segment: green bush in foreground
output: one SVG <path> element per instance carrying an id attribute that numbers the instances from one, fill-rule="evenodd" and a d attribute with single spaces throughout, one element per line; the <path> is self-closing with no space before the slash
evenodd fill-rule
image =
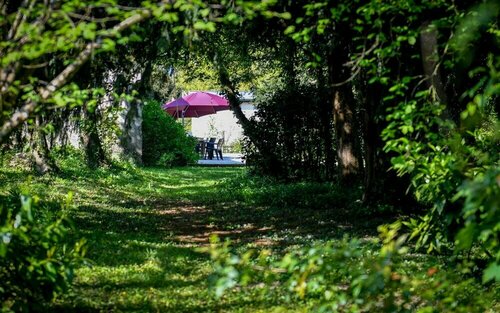
<path id="1" fill-rule="evenodd" d="M 71 222 L 60 212 L 52 214 L 50 207 L 44 207 L 37 198 L 26 195 L 14 196 L 1 199 L 0 206 L 0 299 L 2 303 L 2 312 L 16 311 L 40 311 L 46 303 L 66 290 L 73 279 L 75 266 L 82 261 L 85 252 L 84 241 L 80 240 L 73 245 L 64 243 L 71 228 Z M 71 200 L 69 195 L 66 204 L 67 206 Z M 15 198 L 20 199 L 20 204 Z"/>
<path id="2" fill-rule="evenodd" d="M 164 112 L 158 102 L 154 101 L 149 101 L 145 103 L 143 111 L 143 161 L 146 166 L 183 166 L 196 161 L 198 157 L 195 151 L 196 140 L 188 136 L 182 126 Z"/>
<path id="3" fill-rule="evenodd" d="M 406 222 L 411 234 L 411 238 L 416 240 L 417 247 L 426 248 L 427 252 L 451 250 L 461 259 L 468 259 L 472 271 L 480 269 L 484 283 L 494 280 L 500 283 L 500 121 L 498 117 L 500 90 L 500 55 L 490 52 L 483 57 L 486 63 L 480 66 L 463 63 L 470 50 L 463 47 L 471 47 L 483 37 L 499 45 L 500 33 L 497 22 L 500 8 L 494 1 L 486 1 L 468 14 L 459 22 L 456 33 L 450 41 L 451 60 L 442 62 L 452 68 L 466 65 L 470 83 L 461 96 L 461 100 L 444 104 L 436 98 L 433 88 L 418 91 L 408 98 L 409 90 L 418 90 L 420 83 L 417 77 L 405 77 L 391 87 L 390 99 L 398 99 L 399 104 L 389 110 L 386 116 L 388 124 L 381 134 L 385 144 L 384 150 L 391 155 L 392 168 L 400 176 L 408 176 L 411 181 L 410 189 L 418 201 L 429 207 L 424 216 Z M 484 34 L 474 32 L 470 29 L 484 29 Z"/>
<path id="4" fill-rule="evenodd" d="M 407 236 L 399 236 L 398 231 L 402 223 L 398 222 L 391 225 L 379 227 L 381 249 L 377 251 L 364 249 L 362 241 L 355 239 L 322 243 L 288 253 L 281 257 L 277 257 L 269 250 L 250 250 L 240 253 L 234 253 L 227 242 L 222 246 L 216 237 L 212 238 L 212 243 L 209 249 L 214 266 L 214 272 L 211 277 L 212 287 L 216 295 L 220 297 L 232 289 L 238 288 L 239 292 L 252 288 L 259 288 L 267 294 L 279 293 L 286 299 L 306 300 L 314 311 L 321 312 L 495 312 L 500 308 L 497 285 L 492 285 L 489 292 L 479 292 L 485 288 L 473 278 L 467 279 L 462 275 L 444 270 L 440 262 L 429 260 L 424 268 L 412 261 L 416 256 L 410 254 L 405 244 Z"/>

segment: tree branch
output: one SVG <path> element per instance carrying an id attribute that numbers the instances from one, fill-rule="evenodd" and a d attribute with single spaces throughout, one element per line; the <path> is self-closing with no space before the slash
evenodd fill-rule
<path id="1" fill-rule="evenodd" d="M 8 32 L 6 40 L 12 40 L 16 35 L 20 24 L 26 19 L 27 15 L 22 12 L 23 8 L 27 7 L 28 3 L 28 0 L 24 0 L 19 7 L 15 18 Z M 34 4 L 34 1 L 32 1 L 29 6 L 31 10 Z"/>
<path id="2" fill-rule="evenodd" d="M 352 66 L 353 72 L 351 76 L 345 80 L 341 82 L 332 84 L 333 87 L 339 87 L 344 85 L 348 83 L 357 77 L 361 70 L 360 63 L 365 59 L 366 55 L 370 54 L 372 52 L 378 47 L 379 43 L 379 36 L 377 36 L 375 41 L 373 45 L 367 50 L 366 51 L 366 46 L 363 47 L 363 50 L 360 54 L 356 61 L 351 61 L 347 62 L 342 66 Z"/>
<path id="3" fill-rule="evenodd" d="M 250 132 L 251 128 L 250 122 L 243 112 L 240 105 L 242 103 L 239 99 L 238 94 L 234 85 L 230 79 L 227 71 L 221 64 L 218 70 L 219 78 L 223 91 L 227 98 L 229 103 L 230 107 L 234 113 L 240 124 L 241 124 L 245 131 Z"/>
<path id="4" fill-rule="evenodd" d="M 117 21 L 117 18 L 115 17 L 95 18 L 97 17 L 88 16 L 70 12 L 66 13 L 69 17 L 77 18 L 75 19 L 82 20 L 97 23 L 105 23 L 113 21 Z"/>
<path id="5" fill-rule="evenodd" d="M 56 91 L 66 84 L 67 84 L 69 80 L 88 60 L 91 56 L 94 50 L 102 46 L 100 42 L 94 42 L 92 43 L 88 43 L 73 62 L 73 63 L 69 65 L 46 86 L 39 91 L 40 96 L 42 101 L 49 99 L 53 94 Z M 29 100 L 4 123 L 0 130 L 0 143 L 2 143 L 12 131 L 28 119 L 38 106 L 39 102 L 32 99 Z M 151 12 L 148 10 L 144 10 L 131 16 L 115 26 L 103 35 L 105 37 L 114 37 L 124 30 L 138 23 L 151 16 Z"/>
<path id="6" fill-rule="evenodd" d="M 69 65 L 57 76 L 44 88 L 39 91 L 42 100 L 47 100 L 56 90 L 60 88 L 67 83 L 71 76 L 77 72 L 81 67 L 91 56 L 94 50 L 95 49 L 100 47 L 100 43 L 89 43 L 80 53 L 73 63 Z"/>

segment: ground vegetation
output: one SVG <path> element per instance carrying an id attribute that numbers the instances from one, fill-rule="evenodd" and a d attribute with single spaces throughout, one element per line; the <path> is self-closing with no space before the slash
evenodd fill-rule
<path id="1" fill-rule="evenodd" d="M 279 1 L 120 1 L 116 0 L 12 1 L 0 1 L 0 139 L 2 168 L 0 172 L 0 295 L 3 311 L 77 310 L 192 310 L 227 311 L 286 309 L 329 311 L 434 312 L 498 311 L 500 272 L 499 68 L 500 62 L 499 6 L 496 1 L 394 1 L 356 0 L 299 2 Z M 217 88 L 225 95 L 246 136 L 243 149 L 247 155 L 248 169 L 151 169 L 146 166 L 178 166 L 193 161 L 192 144 L 180 125 L 161 113 L 160 103 L 181 95 L 185 89 Z M 252 119 L 242 114 L 240 91 L 252 90 L 259 111 Z M 142 113 L 142 148 L 138 153 L 136 122 Z M 117 144 L 123 153 L 115 158 Z"/>

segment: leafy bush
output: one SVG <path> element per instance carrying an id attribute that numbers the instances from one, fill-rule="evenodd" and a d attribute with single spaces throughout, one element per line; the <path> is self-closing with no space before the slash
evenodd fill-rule
<path id="1" fill-rule="evenodd" d="M 498 115 L 500 57 L 490 51 L 481 61 L 488 61 L 480 65 L 467 64 L 466 68 L 470 80 L 468 89 L 461 95 L 460 102 L 442 105 L 434 98 L 432 89 L 417 91 L 414 97 L 401 99 L 398 105 L 390 111 L 387 117 L 389 124 L 382 134 L 385 142 L 385 152 L 393 153 L 392 166 L 399 174 L 410 177 L 412 190 L 419 201 L 429 205 L 430 209 L 424 217 L 413 219 L 405 224 L 410 227 L 412 237 L 417 239 L 417 247 L 426 247 L 428 252 L 448 248 L 454 250 L 459 256 L 464 252 L 477 252 L 472 254 L 474 266 L 482 271 L 483 281 L 500 280 L 500 123 Z M 456 38 L 450 42 L 454 58 L 448 61 L 448 66 L 464 66 L 463 59 L 467 53 L 463 48 L 472 46 L 471 38 L 481 39 L 480 33 L 471 36 L 472 32 L 465 25 L 471 23 L 487 30 L 483 37 L 488 38 L 494 37 L 497 44 L 500 37 L 500 32 L 494 16 L 498 17 L 500 11 L 496 9 L 482 18 L 480 12 L 474 14 L 460 22 Z M 406 93 L 398 94 L 398 87 L 409 90 L 417 79 L 407 77 L 393 86 L 391 98 L 405 97 Z M 491 9 L 486 5 L 476 8 L 484 13 Z M 484 259 L 490 264 L 485 270 Z M 458 110 L 454 118 L 452 109 Z"/>
<path id="2" fill-rule="evenodd" d="M 444 107 L 431 103 L 409 101 L 395 108 L 388 116 L 389 124 L 383 134 L 386 144 L 385 148 L 387 152 L 396 152 L 396 156 L 392 158 L 392 167 L 401 175 L 410 175 L 413 191 L 418 200 L 431 206 L 429 212 L 419 220 L 413 219 L 405 224 L 411 228 L 411 236 L 417 239 L 417 247 L 426 247 L 428 252 L 449 247 L 457 252 L 468 251 L 474 246 L 480 246 L 484 252 L 481 257 L 487 257 L 491 263 L 490 269 L 500 264 L 499 190 L 497 179 L 499 166 L 498 121 L 489 122 L 492 115 L 487 109 L 471 102 L 462 117 L 461 128 L 443 117 Z M 500 270 L 492 277 L 500 281 Z"/>
<path id="3" fill-rule="evenodd" d="M 67 217 L 62 212 L 55 212 L 47 204 L 43 204 L 35 197 L 14 194 L 1 200 L 0 209 L 0 296 L 2 303 L 2 311 L 40 311 L 46 302 L 65 291 L 69 286 L 74 276 L 74 267 L 83 260 L 85 250 L 85 242 L 81 240 L 71 245 L 65 243 L 72 226 Z M 68 206 L 71 199 L 69 195 L 64 206 Z"/>
<path id="4" fill-rule="evenodd" d="M 489 257 L 493 260 L 483 274 L 483 281 L 486 282 L 493 280 L 500 281 L 500 174 L 500 169 L 493 169 L 477 176 L 474 180 L 464 182 L 456 196 L 456 199 L 463 198 L 464 202 L 463 208 L 461 213 L 464 220 L 464 225 L 456 235 L 457 250 L 461 251 L 469 251 L 475 243 L 480 243 L 487 253 Z"/>
<path id="5" fill-rule="evenodd" d="M 162 110 L 158 102 L 150 100 L 145 103 L 143 110 L 143 122 L 142 126 L 143 134 L 143 161 L 146 166 L 183 166 L 195 162 L 198 157 L 195 151 L 196 140 L 188 136 L 182 126 Z"/>
<path id="6" fill-rule="evenodd" d="M 294 181 L 302 179 L 331 180 L 334 172 L 333 141 L 333 133 L 329 116 L 333 115 L 329 106 L 324 104 L 329 101 L 325 98 L 328 93 L 324 90 L 310 83 L 291 84 L 285 81 L 281 81 L 267 90 L 273 90 L 259 97 L 256 102 L 257 112 L 252 119 L 253 127 L 251 141 L 247 139 L 244 147 L 248 165 L 252 165 L 255 172 L 261 174 Z"/>
<path id="7" fill-rule="evenodd" d="M 472 279 L 464 280 L 462 276 L 442 270 L 439 263 L 429 261 L 428 268 L 423 269 L 411 261 L 412 257 L 405 246 L 406 236 L 398 236 L 400 222 L 391 225 L 379 227 L 381 249 L 375 253 L 363 248 L 363 244 L 360 240 L 344 238 L 343 241 L 322 243 L 288 253 L 283 256 L 274 256 L 271 250 L 249 251 L 238 253 L 233 252 L 228 242 L 221 245 L 217 238 L 213 236 L 210 252 L 214 268 L 210 281 L 216 296 L 220 297 L 230 289 L 238 288 L 242 292 L 249 289 L 258 288 L 269 294 L 278 293 L 285 299 L 306 300 L 315 306 L 313 311 L 324 312 L 487 312 L 494 312 L 500 305 L 494 301 L 498 295 L 498 289 L 493 288 L 491 292 L 478 292 L 483 287 Z"/>

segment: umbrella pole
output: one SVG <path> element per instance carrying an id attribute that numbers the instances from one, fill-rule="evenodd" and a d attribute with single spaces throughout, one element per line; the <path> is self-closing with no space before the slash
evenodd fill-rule
<path id="1" fill-rule="evenodd" d="M 184 127 L 184 122 L 185 114 L 189 106 L 187 107 L 181 111 L 182 123 L 183 129 Z"/>

